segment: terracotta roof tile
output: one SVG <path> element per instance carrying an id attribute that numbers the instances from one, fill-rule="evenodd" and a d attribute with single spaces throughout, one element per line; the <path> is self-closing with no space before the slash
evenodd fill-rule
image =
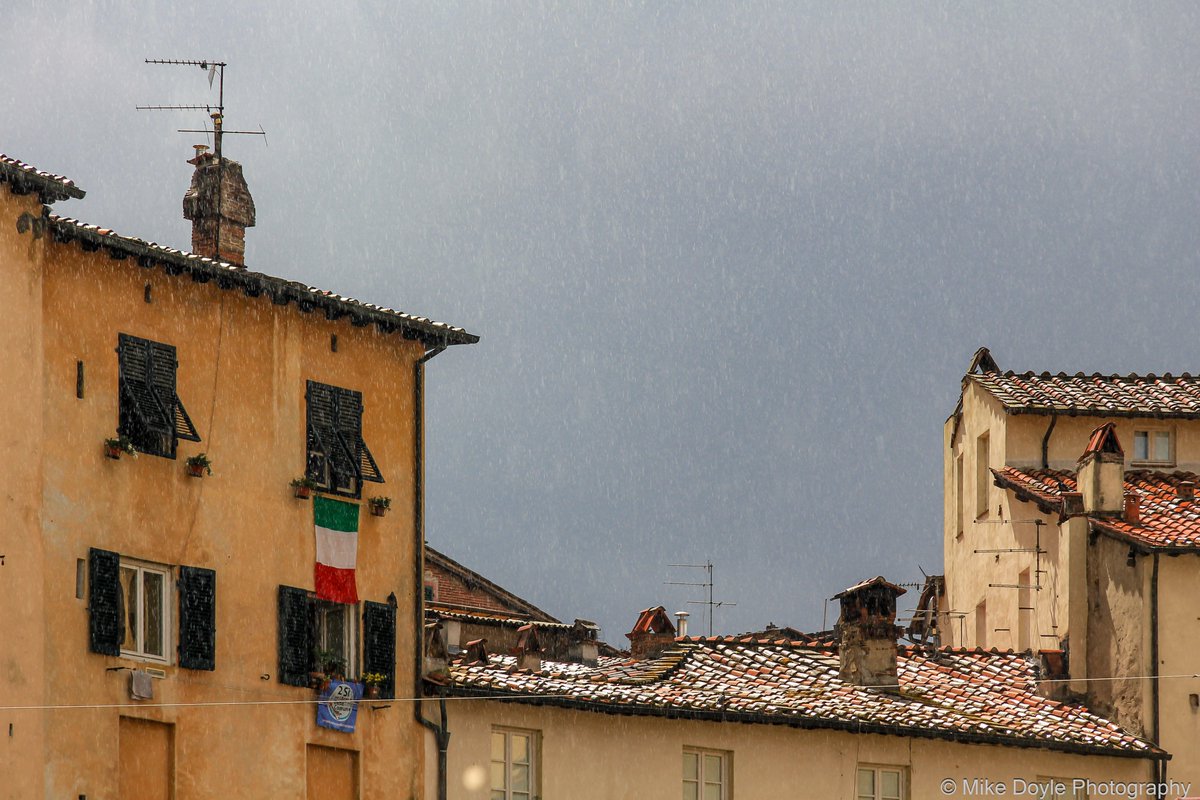
<path id="1" fill-rule="evenodd" d="M 1130 523 L 1121 518 L 1095 517 L 1090 520 L 1093 528 L 1150 548 L 1200 549 L 1200 499 L 1180 499 L 1178 487 L 1181 482 L 1200 482 L 1200 476 L 1194 473 L 1179 471 L 1170 473 L 1137 470 L 1125 472 L 1124 492 L 1140 496 L 1140 517 L 1138 523 Z M 1046 513 L 1056 513 L 1061 509 L 1061 493 L 1076 491 L 1076 478 L 1073 472 L 1062 470 L 1046 470 L 1007 467 L 993 471 L 996 485 L 1014 491 L 1020 499 L 1037 503 Z"/>
<path id="2" fill-rule="evenodd" d="M 73 181 L 63 176 L 42 171 L 30 165 L 0 153 L 0 183 L 7 182 L 20 192 L 37 191 L 43 203 L 48 203 L 71 198 L 80 199 L 85 196 L 85 192 L 75 185 Z"/>
<path id="3" fill-rule="evenodd" d="M 1186 373 L 1179 376 L 1165 375 L 1102 375 L 1031 373 L 1016 374 L 1010 371 L 966 375 L 965 380 L 974 382 L 997 398 L 1009 413 L 1056 413 L 1093 414 L 1099 416 L 1148 416 L 1182 418 L 1200 418 L 1200 378 Z"/>
<path id="4" fill-rule="evenodd" d="M 513 672 L 515 658 L 495 656 L 490 664 L 468 664 L 462 659 L 451 665 L 450 692 L 471 695 L 502 696 L 617 713 L 688 715 L 721 719 L 855 730 L 1144 756 L 1161 756 L 1161 751 L 1083 708 L 1067 706 L 1037 694 L 1038 665 L 1023 654 L 954 650 L 929 651 L 900 647 L 898 691 L 861 687 L 841 681 L 836 648 L 797 643 L 732 641 L 730 637 L 679 640 L 674 648 L 652 660 L 634 661 L 624 658 L 601 658 L 597 666 L 544 661 L 539 673 Z"/>

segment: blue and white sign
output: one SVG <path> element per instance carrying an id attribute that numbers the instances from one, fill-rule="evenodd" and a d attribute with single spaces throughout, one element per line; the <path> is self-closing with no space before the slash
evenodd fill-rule
<path id="1" fill-rule="evenodd" d="M 363 688 L 361 683 L 342 681 L 331 681 L 320 696 L 321 701 L 317 706 L 317 725 L 346 733 L 352 733 L 355 729 L 358 701 L 362 698 Z"/>

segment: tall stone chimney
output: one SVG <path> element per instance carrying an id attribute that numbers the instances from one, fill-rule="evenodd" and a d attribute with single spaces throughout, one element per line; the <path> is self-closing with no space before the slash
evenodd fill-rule
<path id="1" fill-rule="evenodd" d="M 1087 447 L 1078 462 L 1077 483 L 1083 499 L 1084 513 L 1107 516 L 1122 516 L 1124 512 L 1124 454 L 1115 433 L 1115 424 L 1110 422 L 1095 429 L 1090 436 Z"/>
<path id="2" fill-rule="evenodd" d="M 903 632 L 896 624 L 896 598 L 905 593 L 905 589 L 888 582 L 882 576 L 854 585 L 834 597 L 840 601 L 841 611 L 835 630 L 839 643 L 840 676 L 843 681 L 860 686 L 896 687 L 898 683 L 897 672 L 897 637 Z"/>
<path id="3" fill-rule="evenodd" d="M 197 155 L 187 162 L 195 166 L 191 184 L 183 199 L 184 217 L 192 222 L 192 251 L 197 254 L 245 266 L 245 229 L 255 225 L 256 215 L 254 203 L 247 186 L 239 163 L 206 151 L 203 146 L 196 146 Z"/>

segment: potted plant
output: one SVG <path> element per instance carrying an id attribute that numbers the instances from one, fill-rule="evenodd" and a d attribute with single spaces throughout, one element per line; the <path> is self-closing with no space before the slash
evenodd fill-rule
<path id="1" fill-rule="evenodd" d="M 308 477 L 293 478 L 290 484 L 294 491 L 294 496 L 299 499 L 306 500 L 310 498 L 317 485 L 315 481 Z"/>
<path id="2" fill-rule="evenodd" d="M 128 454 L 133 458 L 137 458 L 137 451 L 130 438 L 123 434 L 115 438 L 109 438 L 104 440 L 105 453 L 107 458 L 119 460 L 122 453 Z"/>
<path id="3" fill-rule="evenodd" d="M 386 675 L 378 673 L 365 673 L 362 677 L 364 685 L 364 697 L 367 699 L 379 699 L 383 685 L 386 681 Z"/>
<path id="4" fill-rule="evenodd" d="M 211 461 L 204 452 L 188 457 L 185 461 L 188 476 L 198 478 L 202 477 L 206 474 L 212 476 Z"/>
<path id="5" fill-rule="evenodd" d="M 334 650 L 318 650 L 314 655 L 314 671 L 310 673 L 310 681 L 314 689 L 323 693 L 331 680 L 344 680 L 345 666 L 345 660 L 339 652 Z"/>
<path id="6" fill-rule="evenodd" d="M 369 507 L 372 515 L 380 517 L 385 515 L 391 504 L 391 497 L 373 497 L 368 500 Z"/>

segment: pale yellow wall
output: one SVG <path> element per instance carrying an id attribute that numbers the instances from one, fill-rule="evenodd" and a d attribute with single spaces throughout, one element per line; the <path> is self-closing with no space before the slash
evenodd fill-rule
<path id="1" fill-rule="evenodd" d="M 1191 706 L 1190 695 L 1200 695 L 1200 678 L 1195 677 L 1200 670 L 1200 604 L 1197 600 L 1198 583 L 1197 574 L 1200 569 L 1200 556 L 1189 554 L 1176 557 L 1159 556 L 1159 674 L 1166 677 L 1159 681 L 1159 706 L 1161 717 L 1161 737 L 1164 748 L 1176 755 L 1171 764 L 1169 774 L 1171 778 L 1190 782 L 1200 791 L 1200 710 Z"/>
<path id="2" fill-rule="evenodd" d="M 167 679 L 154 681 L 155 703 L 298 701 L 295 705 L 56 710 L 6 713 L 17 725 L 0 749 L 23 766 L 0 783 L 0 797 L 116 797 L 119 713 L 173 723 L 179 799 L 217 796 L 235 775 L 240 796 L 304 798 L 307 742 L 358 750 L 364 798 L 420 796 L 421 731 L 403 702 L 377 712 L 360 711 L 358 732 L 347 736 L 315 727 L 312 693 L 277 681 L 276 593 L 279 583 L 312 589 L 314 554 L 312 504 L 294 499 L 287 482 L 305 471 L 305 381 L 309 378 L 364 393 L 363 433 L 388 483 L 364 485 L 363 496 L 390 495 L 393 509 L 384 519 L 361 513 L 357 575 L 360 598 L 382 602 L 393 592 L 397 599 L 397 693 L 412 694 L 414 587 L 413 364 L 423 351 L 419 343 L 288 306 L 173 275 L 64 244 L 14 234 L 15 200 L 0 191 L 0 290 L 9 294 L 4 326 L 7 391 L 0 394 L 5 417 L 6 523 L 1 550 L 6 556 L 0 598 L 13 613 L 0 646 L 0 695 L 10 704 L 47 701 L 55 705 L 128 704 L 128 671 L 108 672 L 105 667 L 143 665 L 134 660 L 90 653 L 86 601 L 75 597 L 76 562 L 95 546 L 160 564 L 208 567 L 217 572 L 217 669 L 213 673 L 166 666 Z M 115 434 L 118 411 L 117 336 L 120 331 L 176 346 L 179 355 L 178 394 L 202 437 L 202 443 L 180 442 L 178 461 L 150 456 L 104 459 L 101 440 Z M 213 459 L 213 476 L 195 480 L 184 475 L 183 458 L 203 451 Z M 76 360 L 85 362 L 86 396 L 76 399 Z M 172 632 L 177 634 L 177 596 L 172 596 Z M 330 352 L 330 333 L 339 335 L 338 353 Z M 144 302 L 145 284 L 151 283 L 153 303 Z"/>
<path id="3" fill-rule="evenodd" d="M 40 533 L 42 513 L 39 501 L 43 461 L 42 356 L 42 297 L 40 247 L 30 234 L 18 235 L 15 222 L 22 212 L 40 216 L 42 208 L 35 196 L 16 197 L 0 184 L 0 305 L 4 310 L 4 324 L 0 325 L 0 420 L 0 446 L 6 457 L 0 458 L 0 519 L 0 552 L 4 557 L 0 572 L 0 606 L 5 612 L 0 638 L 0 707 L 39 705 L 48 698 L 41 677 L 46 666 L 42 622 L 44 615 L 41 575 L 43 544 Z M 0 790 L 0 798 L 23 799 L 42 795 L 41 771 L 22 768 L 28 764 L 40 764 L 44 758 L 44 715 L 36 711 L 0 711 Z"/>
<path id="4" fill-rule="evenodd" d="M 919 800 L 941 797 L 940 781 L 980 778 L 1010 782 L 1017 777 L 1031 782 L 1042 776 L 1129 781 L 1150 781 L 1152 766 L 1148 760 L 1075 755 L 1035 749 L 956 743 L 946 741 L 760 725 L 625 716 L 479 700 L 453 700 L 448 703 L 451 737 L 447 784 L 449 800 L 487 800 L 489 785 L 471 791 L 463 784 L 474 775 L 489 775 L 490 733 L 494 725 L 537 731 L 541 741 L 541 797 L 577 800 L 641 800 L 681 796 L 682 748 L 695 747 L 732 752 L 733 799 L 742 800 L 786 798 L 822 800 L 853 797 L 858 764 L 901 766 L 909 770 L 909 797 Z M 435 799 L 433 778 L 427 781 L 426 798 Z M 436 711 L 428 704 L 427 715 L 436 719 Z"/>

